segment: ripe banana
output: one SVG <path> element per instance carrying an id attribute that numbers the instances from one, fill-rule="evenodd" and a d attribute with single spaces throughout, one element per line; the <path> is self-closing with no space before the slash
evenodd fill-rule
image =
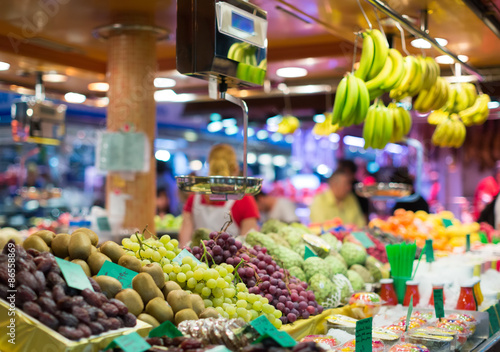
<path id="1" fill-rule="evenodd" d="M 332 116 L 332 124 L 334 125 L 340 123 L 342 115 L 342 112 L 346 102 L 347 90 L 347 76 L 340 81 L 336 91 L 333 109 Z"/>
<path id="2" fill-rule="evenodd" d="M 370 103 L 370 95 L 368 90 L 364 81 L 356 77 L 358 85 L 359 91 L 359 96 L 357 105 L 355 113 L 355 119 L 354 124 L 358 125 L 362 123 L 365 119 L 367 115 L 368 110 Z"/>
<path id="3" fill-rule="evenodd" d="M 332 113 L 324 112 L 325 119 L 326 120 L 320 123 L 316 123 L 313 128 L 313 133 L 318 136 L 328 136 L 341 130 L 341 128 L 338 124 L 336 125 L 332 125 L 331 120 L 332 116 Z"/>
<path id="4" fill-rule="evenodd" d="M 357 103 L 359 96 L 359 88 L 357 78 L 352 74 L 348 74 L 347 79 L 347 93 L 345 103 L 341 115 L 340 126 L 347 126 L 352 125 L 355 119 L 354 115 L 356 108 Z"/>
<path id="5" fill-rule="evenodd" d="M 277 133 L 284 134 L 293 134 L 300 126 L 300 120 L 294 116 L 290 115 L 284 115 L 278 125 L 278 128 Z"/>
<path id="6" fill-rule="evenodd" d="M 391 48 L 388 55 L 392 62 L 392 71 L 389 77 L 381 84 L 380 88 L 388 91 L 398 86 L 399 83 L 403 77 L 405 72 L 404 61 L 403 57 L 397 49 Z"/>
<path id="7" fill-rule="evenodd" d="M 377 76 L 378 74 L 383 68 L 388 57 L 388 53 L 389 49 L 387 41 L 379 29 L 374 29 L 367 32 L 372 37 L 374 44 L 374 57 L 373 62 L 370 69 L 368 73 L 367 79 L 371 79 Z"/>
<path id="8" fill-rule="evenodd" d="M 410 85 L 407 91 L 407 95 L 412 97 L 416 95 L 422 89 L 424 81 L 424 76 L 426 68 L 421 66 L 419 61 L 415 58 L 412 59 L 414 60 L 416 67 L 416 72 L 415 76 Z"/>
<path id="9" fill-rule="evenodd" d="M 370 148 L 383 149 L 393 136 L 394 130 L 394 117 L 393 112 L 390 112 L 388 108 L 380 101 L 374 104 L 368 109 L 368 113 L 363 128 L 363 137 L 365 141 L 364 149 Z"/>
<path id="10" fill-rule="evenodd" d="M 332 116 L 332 124 L 338 124 L 342 127 L 349 126 L 355 124 L 359 124 L 365 120 L 370 101 L 369 93 L 366 87 L 365 82 L 351 73 L 348 73 L 341 81 L 337 89 Z"/>
<path id="11" fill-rule="evenodd" d="M 386 61 L 384 66 L 377 76 L 370 80 L 366 82 L 366 87 L 371 94 L 374 90 L 380 89 L 382 84 L 386 81 L 391 74 L 393 69 L 393 62 L 391 58 L 390 60 L 390 56 Z"/>
<path id="12" fill-rule="evenodd" d="M 374 41 L 371 35 L 367 32 L 363 32 L 362 37 L 363 35 L 363 45 L 362 50 L 359 67 L 355 72 L 354 75 L 360 79 L 365 80 L 372 66 L 374 59 L 375 49 L 374 45 Z"/>
<path id="13" fill-rule="evenodd" d="M 396 100 L 400 100 L 406 96 L 407 96 L 407 90 L 409 89 L 412 82 L 414 80 L 417 73 L 417 68 L 418 64 L 414 60 L 414 58 L 410 56 L 406 56 L 404 59 L 404 63 L 405 73 L 403 78 L 398 86 L 390 91 L 390 97 Z"/>
<path id="14" fill-rule="evenodd" d="M 432 143 L 437 146 L 444 147 L 449 147 L 458 148 L 463 145 L 466 135 L 466 129 L 464 123 L 462 122 L 457 114 L 451 114 L 448 118 L 448 116 L 439 123 L 436 128 L 433 134 L 432 139 Z"/>
<path id="15" fill-rule="evenodd" d="M 490 97 L 486 94 L 481 94 L 483 95 L 478 96 L 472 106 L 466 109 L 459 112 L 458 114 L 460 118 L 465 125 L 465 126 L 480 125 L 484 123 L 487 119 L 489 114 L 488 103 L 490 101 Z"/>
<path id="16" fill-rule="evenodd" d="M 366 119 L 365 120 L 363 128 L 363 139 L 365 140 L 364 149 L 367 149 L 374 146 L 373 144 L 374 130 L 376 123 L 375 118 L 376 120 L 376 105 L 374 104 L 369 107 Z"/>

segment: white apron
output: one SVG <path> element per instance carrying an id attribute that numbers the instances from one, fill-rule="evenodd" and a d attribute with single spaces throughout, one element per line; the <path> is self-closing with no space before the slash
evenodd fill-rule
<path id="1" fill-rule="evenodd" d="M 202 195 L 195 193 L 193 202 L 192 215 L 195 229 L 202 228 L 206 228 L 213 231 L 219 231 L 229 219 L 227 214 L 230 213 L 235 201 L 231 200 L 226 201 L 223 206 L 219 206 L 202 204 Z M 233 222 L 226 231 L 234 237 L 239 236 L 240 232 L 239 226 L 233 221 Z"/>

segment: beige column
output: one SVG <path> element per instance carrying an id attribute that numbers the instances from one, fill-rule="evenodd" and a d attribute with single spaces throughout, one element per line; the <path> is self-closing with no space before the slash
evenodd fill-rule
<path id="1" fill-rule="evenodd" d="M 109 84 L 109 103 L 107 113 L 107 130 L 112 131 L 119 131 L 129 124 L 139 131 L 146 133 L 149 140 L 151 155 L 150 170 L 146 173 L 137 173 L 133 181 L 126 180 L 115 174 L 108 175 L 107 182 L 108 200 L 110 192 L 118 190 L 131 197 L 126 203 L 126 212 L 123 228 L 138 228 L 142 230 L 147 224 L 150 230 L 154 230 L 154 219 L 156 204 L 156 167 L 153 144 L 155 136 L 156 122 L 155 116 L 154 81 L 156 70 L 156 33 L 146 29 L 154 24 L 149 16 L 132 15 L 120 18 L 124 22 L 123 29 L 110 31 L 107 43 L 108 47 L 108 60 L 107 77 Z"/>

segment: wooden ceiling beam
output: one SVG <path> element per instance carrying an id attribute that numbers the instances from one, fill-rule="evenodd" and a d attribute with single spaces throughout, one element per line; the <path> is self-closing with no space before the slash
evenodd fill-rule
<path id="1" fill-rule="evenodd" d="M 90 58 L 82 54 L 67 52 L 62 52 L 23 42 L 19 43 L 13 43 L 11 39 L 4 35 L 0 35 L 0 51 L 27 57 L 38 60 L 41 62 L 47 62 L 65 66 L 68 66 L 92 72 L 104 74 L 106 73 L 106 62 Z"/>

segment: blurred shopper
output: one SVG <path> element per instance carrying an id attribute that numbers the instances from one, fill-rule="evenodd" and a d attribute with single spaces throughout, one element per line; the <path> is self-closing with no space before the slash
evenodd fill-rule
<path id="1" fill-rule="evenodd" d="M 228 219 L 227 213 L 232 215 L 233 222 L 227 230 L 232 236 L 245 235 L 252 229 L 258 229 L 259 211 L 255 200 L 252 196 L 246 195 L 240 200 L 218 201 L 212 201 L 206 196 L 195 194 L 189 196 L 184 207 L 183 216 L 183 221 L 179 236 L 179 241 L 181 246 L 185 245 L 190 241 L 195 229 L 202 228 L 206 228 L 212 230 L 219 230 Z M 239 167 L 235 151 L 230 145 L 223 144 L 213 146 L 208 156 L 209 172 L 210 175 L 227 176 L 238 176 L 239 172 Z"/>
<path id="2" fill-rule="evenodd" d="M 257 203 L 261 216 L 261 222 L 264 222 L 270 219 L 275 219 L 287 223 L 298 222 L 298 218 L 295 213 L 296 207 L 294 203 L 288 199 L 283 197 L 277 197 L 264 192 L 261 192 L 255 196 Z"/>
<path id="3" fill-rule="evenodd" d="M 170 199 L 165 188 L 158 188 L 157 191 L 156 201 L 157 211 L 156 210 L 157 215 L 161 216 L 162 217 L 167 214 L 171 214 L 170 207 Z"/>
<path id="4" fill-rule="evenodd" d="M 483 179 L 479 182 L 475 192 L 473 201 L 474 217 L 476 219 L 478 219 L 481 213 L 486 206 L 487 205 L 493 202 L 493 201 L 500 190 L 500 161 L 497 161 L 495 169 L 493 175 L 487 177 Z"/>
<path id="5" fill-rule="evenodd" d="M 329 189 L 321 194 L 316 195 L 310 207 L 310 219 L 312 223 L 322 223 L 339 217 L 345 224 L 353 224 L 359 227 L 363 227 L 366 223 L 365 218 L 361 210 L 359 203 L 352 191 L 352 175 L 344 169 L 337 169 L 328 180 Z"/>
<path id="6" fill-rule="evenodd" d="M 500 194 L 497 194 L 491 202 L 487 205 L 485 207 L 480 214 L 479 218 L 476 220 L 479 222 L 485 222 L 489 224 L 497 230 L 500 230 Z"/>
<path id="7" fill-rule="evenodd" d="M 410 210 L 415 212 L 421 210 L 429 213 L 429 206 L 425 199 L 419 194 L 414 200 L 410 201 L 405 201 L 397 202 L 394 207 L 392 212 L 394 213 L 395 210 L 401 208 L 406 210 Z M 394 173 L 391 178 L 391 182 L 400 183 L 405 184 L 411 186 L 411 192 L 414 196 L 414 189 L 413 180 L 406 168 L 398 168 Z"/>
<path id="8" fill-rule="evenodd" d="M 365 220 L 368 220 L 369 214 L 369 203 L 368 199 L 360 196 L 355 193 L 355 185 L 359 182 L 356 176 L 358 169 L 357 165 L 351 160 L 345 159 L 338 160 L 337 169 L 344 170 L 348 174 L 351 179 L 352 189 L 351 189 L 356 198 L 365 217 Z"/>

